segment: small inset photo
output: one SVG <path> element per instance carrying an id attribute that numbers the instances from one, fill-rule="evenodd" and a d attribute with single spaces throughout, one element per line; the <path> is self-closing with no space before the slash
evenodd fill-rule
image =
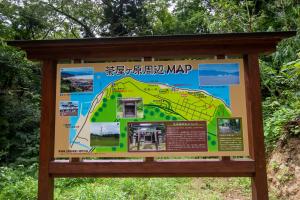
<path id="1" fill-rule="evenodd" d="M 129 151 L 165 151 L 166 149 L 166 127 L 164 123 L 148 123 L 144 122 L 146 123 L 128 123 L 128 135 Z"/>
<path id="2" fill-rule="evenodd" d="M 59 109 L 60 113 L 60 116 L 78 116 L 78 112 L 79 102 L 77 101 L 60 101 Z"/>
<path id="3" fill-rule="evenodd" d="M 215 86 L 232 85 L 239 84 L 240 82 L 240 73 L 239 64 L 237 63 L 225 63 L 219 64 L 221 63 L 217 64 L 199 64 L 199 82 L 200 86 Z"/>
<path id="4" fill-rule="evenodd" d="M 120 132 L 120 123 L 118 122 L 101 122 L 97 123 L 91 123 L 90 126 L 90 146 L 92 147 L 111 146 L 119 146 Z"/>
<path id="5" fill-rule="evenodd" d="M 61 73 L 60 92 L 62 93 L 66 93 L 85 92 L 93 92 L 94 76 L 94 72 L 93 68 L 61 68 Z"/>
<path id="6" fill-rule="evenodd" d="M 143 118 L 143 105 L 142 98 L 118 98 L 117 101 L 117 118 Z"/>
<path id="7" fill-rule="evenodd" d="M 218 134 L 221 135 L 227 135 L 231 134 L 238 135 L 242 133 L 241 120 L 241 118 L 218 118 L 217 122 L 218 126 Z"/>

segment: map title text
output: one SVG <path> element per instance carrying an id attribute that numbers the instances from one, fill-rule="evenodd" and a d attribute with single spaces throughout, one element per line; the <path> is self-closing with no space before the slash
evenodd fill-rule
<path id="1" fill-rule="evenodd" d="M 132 67 L 130 67 L 122 65 L 110 66 L 106 66 L 105 72 L 107 76 L 113 76 L 132 75 L 130 74 L 139 75 L 144 75 L 142 74 L 149 75 L 154 75 L 175 74 L 187 74 L 193 69 L 192 65 L 188 64 L 180 64 L 178 65 L 175 64 L 171 65 L 135 65 Z"/>

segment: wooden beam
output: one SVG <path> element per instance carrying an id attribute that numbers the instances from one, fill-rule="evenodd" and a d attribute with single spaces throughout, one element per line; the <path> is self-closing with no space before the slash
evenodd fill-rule
<path id="1" fill-rule="evenodd" d="M 146 162 L 154 162 L 155 160 L 155 158 L 153 157 L 145 157 L 144 160 Z"/>
<path id="2" fill-rule="evenodd" d="M 93 160 L 89 161 L 84 161 L 75 163 L 67 161 L 52 161 L 49 165 L 50 174 L 55 177 L 84 177 L 88 176 L 97 177 L 164 177 L 170 177 L 174 176 L 179 177 L 189 177 L 218 176 L 216 177 L 241 176 L 250 177 L 254 176 L 255 170 L 255 162 L 252 160 L 244 160 L 225 162 L 217 160 L 194 160 L 190 161 L 174 160 L 158 160 L 154 162 L 148 162 L 127 160 L 117 161 L 101 160 L 97 161 Z"/>
<path id="3" fill-rule="evenodd" d="M 19 47 L 27 52 L 28 59 L 80 59 L 97 58 L 138 57 L 148 57 L 152 56 L 156 57 L 163 56 L 175 56 L 210 55 L 224 54 L 229 55 L 238 55 L 252 53 L 269 53 L 275 50 L 278 42 L 285 38 L 296 35 L 296 31 L 292 31 L 288 32 L 278 32 L 256 33 L 240 33 L 218 34 L 184 35 L 162 36 L 125 37 L 107 38 L 73 39 L 51 40 L 17 41 L 8 41 L 8 45 Z"/>
<path id="4" fill-rule="evenodd" d="M 56 78 L 56 61 L 52 60 L 43 60 L 42 75 L 43 76 L 42 83 L 42 94 L 41 111 L 40 134 L 40 144 L 39 161 L 38 194 L 38 199 L 43 200 L 49 200 L 53 199 L 54 185 L 54 178 L 50 175 L 49 170 L 49 164 L 54 158 L 54 145 L 55 111 L 55 100 Z"/>
<path id="5" fill-rule="evenodd" d="M 276 50 L 276 43 L 266 44 L 261 45 L 257 43 L 248 44 L 230 45 L 231 44 L 223 45 L 215 45 L 211 44 L 203 45 L 198 44 L 195 41 L 193 44 L 183 43 L 182 42 L 173 44 L 167 43 L 163 44 L 159 43 L 148 44 L 142 45 L 134 44 L 130 45 L 125 45 L 105 46 L 107 45 L 88 47 L 83 46 L 81 47 L 57 47 L 25 49 L 27 53 L 27 57 L 30 59 L 74 59 L 103 58 L 114 58 L 123 57 L 125 58 L 151 56 L 157 57 L 162 56 L 184 57 L 200 55 L 215 55 L 219 53 L 229 55 L 237 55 L 253 53 L 268 53 L 272 52 Z"/>
<path id="6" fill-rule="evenodd" d="M 108 37 L 94 38 L 76 39 L 34 40 L 24 40 L 6 41 L 9 45 L 22 47 L 26 48 L 30 48 L 32 47 L 36 48 L 55 47 L 70 47 L 89 46 L 110 45 L 123 44 L 127 45 L 136 44 L 151 44 L 156 45 L 155 42 L 164 43 L 171 43 L 180 41 L 183 43 L 192 42 L 190 43 L 196 42 L 199 44 L 212 44 L 216 45 L 221 44 L 231 44 L 231 45 L 244 43 L 245 44 L 249 44 L 257 42 L 261 44 L 277 42 L 285 38 L 291 37 L 296 35 L 297 31 L 286 31 L 284 32 L 262 32 L 240 33 L 205 34 L 173 35 L 162 35 L 164 36 L 156 35 L 149 36 L 119 37 Z"/>

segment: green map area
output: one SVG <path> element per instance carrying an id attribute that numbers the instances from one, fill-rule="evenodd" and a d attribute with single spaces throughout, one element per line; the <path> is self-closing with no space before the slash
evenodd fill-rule
<path id="1" fill-rule="evenodd" d="M 127 152 L 127 122 L 160 121 L 169 121 L 202 120 L 207 121 L 208 129 L 208 151 L 210 152 L 218 150 L 217 137 L 216 119 L 219 117 L 231 117 L 231 112 L 230 110 L 223 101 L 208 94 L 204 91 L 198 90 L 181 89 L 162 84 L 145 83 L 134 79 L 130 77 L 125 77 L 109 85 L 102 91 L 103 95 L 102 99 L 97 105 L 93 111 L 89 122 L 120 122 L 120 141 L 118 146 L 108 147 L 97 147 L 93 149 L 93 152 Z M 140 118 L 121 118 L 117 117 L 118 108 L 117 104 L 118 98 L 141 98 L 143 103 L 143 116 Z"/>

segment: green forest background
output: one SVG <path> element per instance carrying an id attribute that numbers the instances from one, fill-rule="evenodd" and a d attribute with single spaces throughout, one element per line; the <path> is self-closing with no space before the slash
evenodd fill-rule
<path id="1" fill-rule="evenodd" d="M 6 44 L 6 40 L 28 40 L 101 37 L 189 34 L 245 32 L 298 30 L 297 35 L 280 43 L 276 52 L 268 56 L 260 56 L 261 84 L 263 107 L 265 143 L 268 156 L 274 151 L 280 142 L 286 141 L 290 138 L 299 138 L 300 132 L 299 122 L 300 114 L 300 0 L 294 0 L 120 0 L 42 0 L 0 0 L 0 199 L 36 199 L 39 138 L 41 63 L 32 62 L 26 59 L 25 53 Z M 60 179 L 56 181 L 55 199 L 223 199 L 223 193 L 230 189 L 237 188 L 235 192 L 245 196 L 250 195 L 250 181 L 246 178 L 229 179 L 223 180 L 208 178 L 194 180 L 190 178 L 146 179 L 102 179 L 85 178 L 81 179 Z M 275 199 L 279 198 L 275 193 L 270 195 Z"/>

